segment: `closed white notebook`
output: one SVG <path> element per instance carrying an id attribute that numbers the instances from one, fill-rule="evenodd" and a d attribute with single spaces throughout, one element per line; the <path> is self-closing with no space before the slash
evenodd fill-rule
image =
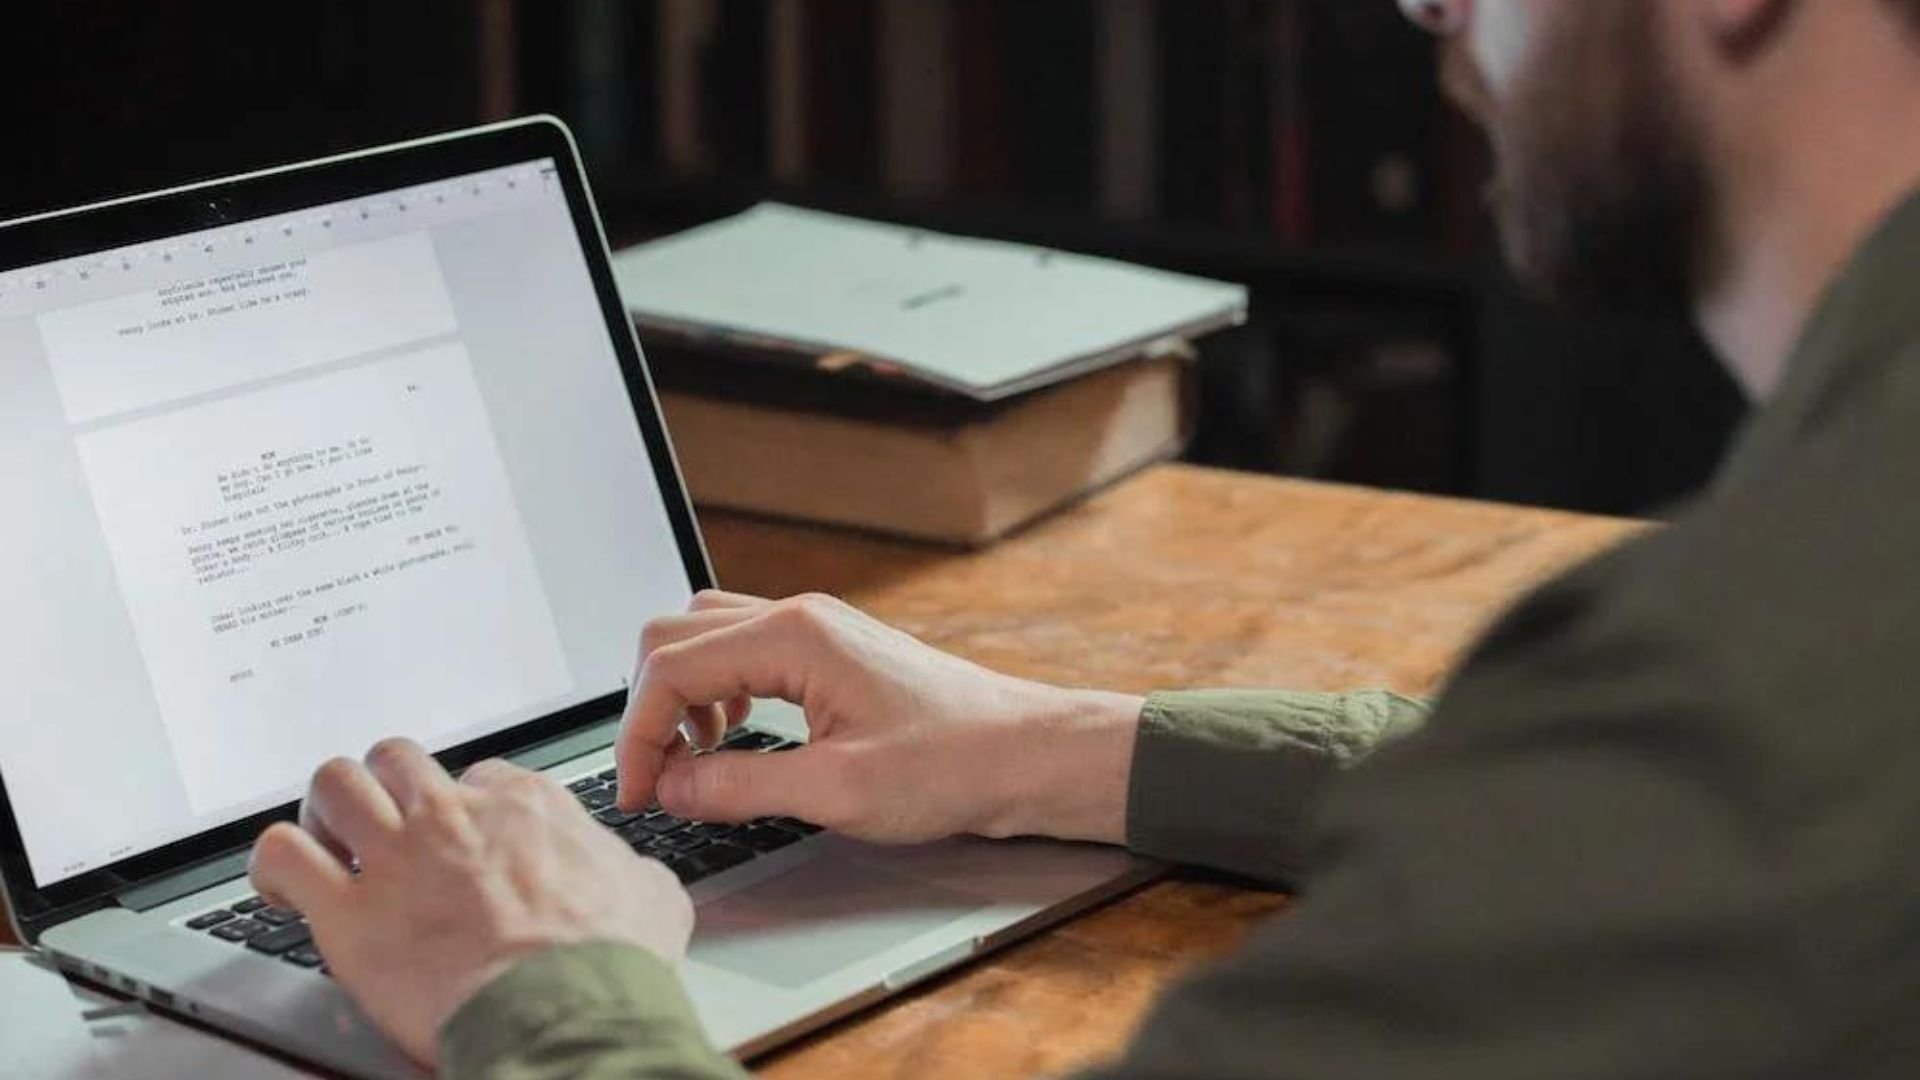
<path id="1" fill-rule="evenodd" d="M 907 369 L 926 381 L 983 400 L 993 400 L 1136 356 L 1168 338 L 1187 338 L 1244 321 L 1248 299 L 1244 287 L 1102 259 L 991 241 L 964 238 L 766 203 L 735 217 L 620 252 L 613 260 L 623 301 L 640 320 L 692 333 L 771 338 L 820 353 L 850 352 Z"/>

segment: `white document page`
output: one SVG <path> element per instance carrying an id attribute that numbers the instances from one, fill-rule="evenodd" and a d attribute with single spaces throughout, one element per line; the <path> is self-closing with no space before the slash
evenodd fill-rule
<path id="1" fill-rule="evenodd" d="M 428 742 L 569 693 L 573 684 L 466 350 L 452 343 L 82 434 L 76 444 L 189 799 L 196 812 L 208 813 L 305 781 L 315 764 L 333 755 L 358 755 L 382 736 L 403 733 Z"/>
<path id="2" fill-rule="evenodd" d="M 414 231 L 385 239 L 208 274 L 159 288 L 54 311 L 38 321 L 69 421 L 76 425 L 397 345 L 453 333 L 457 322 L 427 233 Z"/>
<path id="3" fill-rule="evenodd" d="M 613 262 L 623 300 L 634 313 L 690 327 L 766 336 L 828 350 L 849 350 L 899 364 L 940 383 L 985 395 L 1050 370 L 1199 328 L 1213 329 L 1245 318 L 1246 288 L 1102 259 L 932 233 L 767 203 L 727 220 L 621 252 Z"/>

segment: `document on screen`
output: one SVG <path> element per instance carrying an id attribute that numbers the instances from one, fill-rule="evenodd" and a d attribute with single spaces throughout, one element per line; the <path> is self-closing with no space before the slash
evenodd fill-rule
<path id="1" fill-rule="evenodd" d="M 135 293 L 48 312 L 37 320 L 70 424 L 79 425 L 375 351 L 453 333 L 458 327 L 429 235 L 418 231 L 294 258 L 272 259 Z"/>
<path id="2" fill-rule="evenodd" d="M 378 738 L 403 733 L 428 743 L 568 695 L 573 682 L 466 349 L 452 343 L 84 433 L 76 442 L 168 735 L 195 812 L 209 813 L 301 784 L 316 765 L 333 754 L 359 755 Z"/>

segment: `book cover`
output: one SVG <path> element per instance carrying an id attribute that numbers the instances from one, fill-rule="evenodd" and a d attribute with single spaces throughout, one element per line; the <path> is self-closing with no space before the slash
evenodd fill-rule
<path id="1" fill-rule="evenodd" d="M 702 72 L 704 58 L 718 23 L 720 0 L 659 0 L 661 18 L 655 67 L 659 85 L 662 157 L 669 170 L 682 175 L 696 175 L 711 172 L 716 163 L 714 149 L 708 140 L 704 122 Z"/>
<path id="2" fill-rule="evenodd" d="M 955 74 L 950 52 L 955 30 L 955 0 L 916 0 L 908 3 L 883 3 L 877 7 L 880 79 L 882 181 L 893 197 L 911 201 L 938 199 L 952 186 L 953 172 Z"/>
<path id="3" fill-rule="evenodd" d="M 792 188 L 804 185 L 810 177 L 808 150 L 810 109 L 807 70 L 808 0 L 771 0 L 768 52 L 767 108 L 770 119 L 770 172 L 775 182 Z"/>
<path id="4" fill-rule="evenodd" d="M 1430 169 L 1435 147 L 1434 44 L 1388 5 L 1320 2 L 1308 8 L 1308 91 L 1314 123 L 1312 136 L 1316 227 L 1319 241 L 1332 244 L 1426 249 L 1434 236 L 1432 215 L 1435 181 Z"/>
<path id="5" fill-rule="evenodd" d="M 1160 53 L 1160 187 L 1163 218 L 1180 224 L 1219 224 L 1222 216 L 1226 171 L 1226 81 L 1223 60 L 1229 53 L 1226 6 L 1216 0 L 1198 4 L 1190 0 L 1157 0 Z"/>
<path id="6" fill-rule="evenodd" d="M 871 184 L 877 176 L 876 24 L 873 0 L 812 0 L 808 9 L 807 58 L 807 90 L 809 134 L 808 159 L 813 177 L 825 183 L 853 189 Z"/>
<path id="7" fill-rule="evenodd" d="M 1013 172 L 1009 133 L 1011 105 L 1006 67 L 1002 5 L 988 0 L 964 0 L 955 10 L 956 120 L 954 128 L 956 185 L 960 192 L 975 199 L 990 200 L 1012 190 Z"/>
<path id="8" fill-rule="evenodd" d="M 769 169 L 771 140 L 768 107 L 768 57 L 770 45 L 770 6 L 768 0 L 729 0 L 719 6 L 708 45 L 700 60 L 700 119 L 703 141 L 712 148 L 716 168 L 729 175 L 757 177 L 765 175 Z"/>
<path id="9" fill-rule="evenodd" d="M 1098 59 L 1099 157 L 1100 206 L 1107 216 L 1124 220 L 1149 220 L 1158 213 L 1159 106 L 1159 68 L 1155 59 L 1156 7 L 1154 0 L 1107 0 L 1098 7 L 1095 29 Z"/>
<path id="10" fill-rule="evenodd" d="M 1018 107 L 1010 113 L 1010 149 L 1017 192 L 1024 201 L 1043 207 L 1082 209 L 1093 203 L 1096 194 L 1094 0 L 1001 0 L 1009 97 Z"/>

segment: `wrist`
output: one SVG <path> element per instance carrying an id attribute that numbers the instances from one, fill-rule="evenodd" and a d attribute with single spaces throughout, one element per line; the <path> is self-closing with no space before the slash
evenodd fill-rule
<path id="1" fill-rule="evenodd" d="M 995 766 L 986 772 L 991 791 L 982 820 L 972 831 L 987 837 L 1044 836 L 1059 839 L 1115 844 L 1125 843 L 1127 798 L 1134 750 L 1144 699 L 1133 695 L 1025 684 L 1032 697 L 1015 711 L 1015 719 L 999 731 Z"/>

